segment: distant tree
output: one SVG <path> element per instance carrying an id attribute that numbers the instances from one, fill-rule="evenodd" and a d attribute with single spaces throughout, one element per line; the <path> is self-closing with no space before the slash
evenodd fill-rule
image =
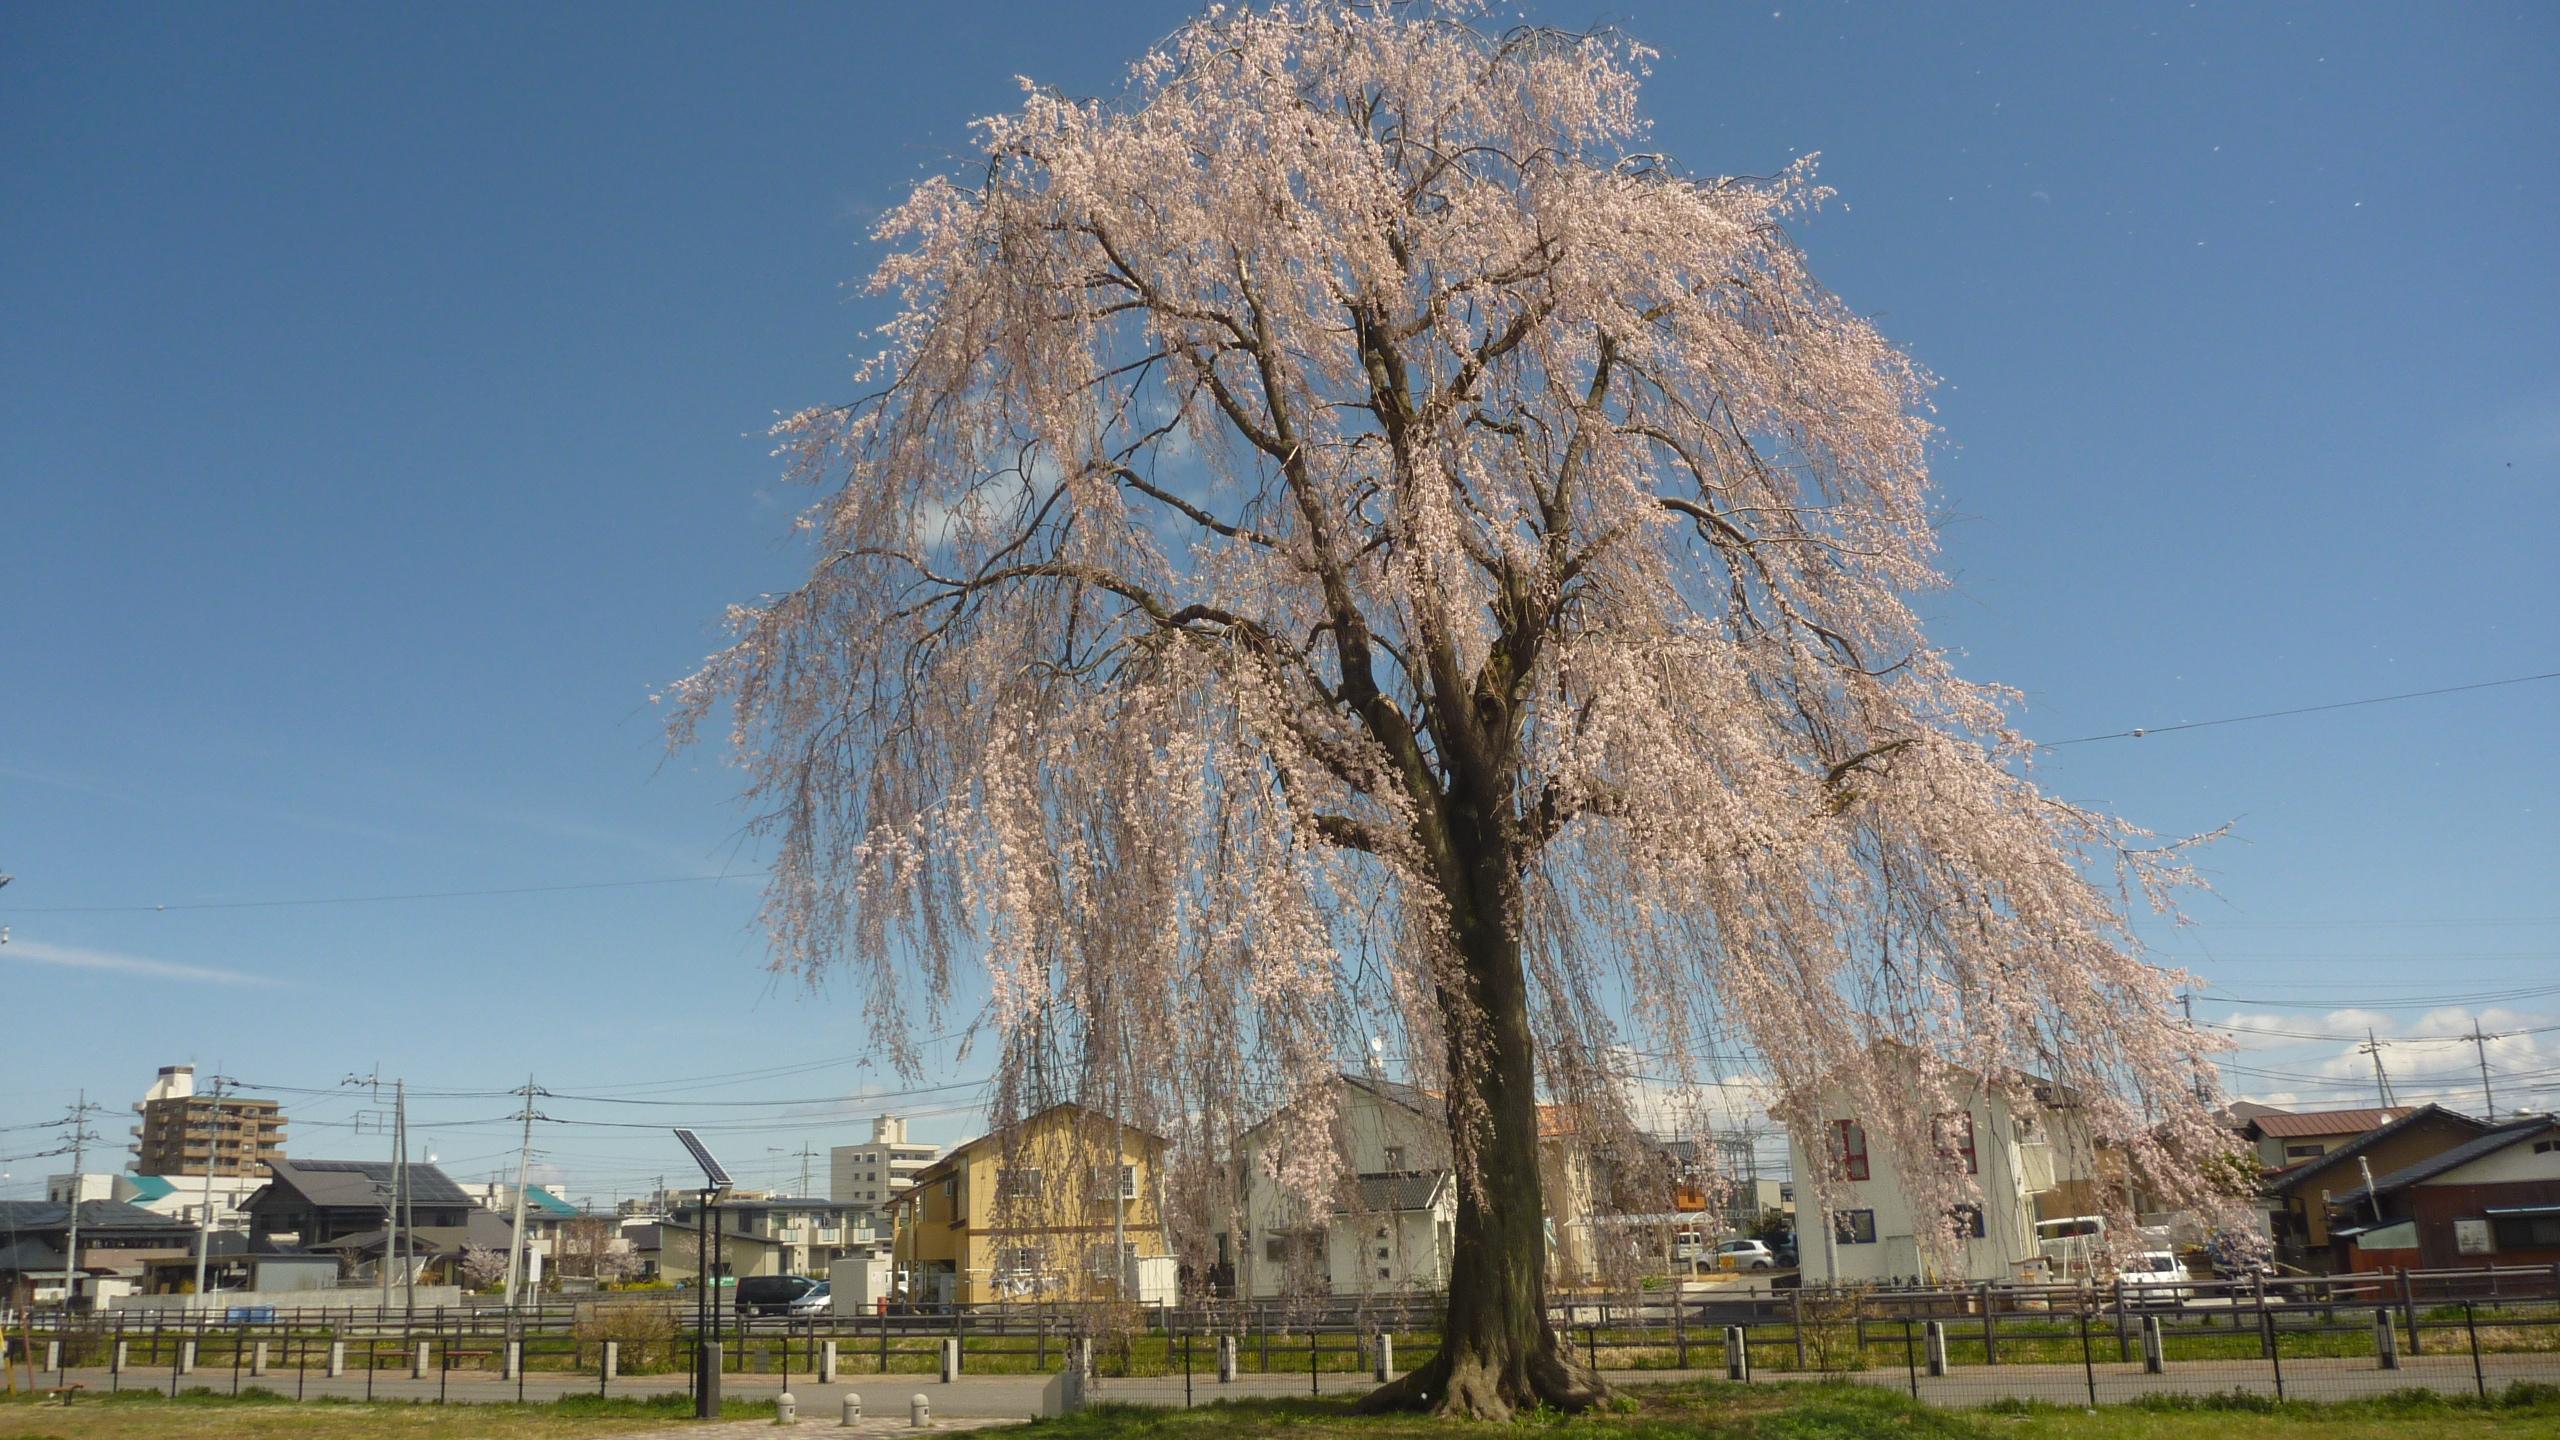
<path id="1" fill-rule="evenodd" d="M 458 1266 L 458 1271 L 464 1284 L 473 1290 L 484 1290 L 504 1282 L 508 1267 L 508 1258 L 505 1252 L 477 1245 L 465 1245 Z"/>
<path id="2" fill-rule="evenodd" d="M 818 553 L 804 584 L 733 612 L 734 642 L 680 688 L 678 741 L 721 707 L 776 855 L 765 913 L 779 966 L 851 973 L 892 1056 L 909 1074 L 980 962 L 1000 1051 L 997 1119 L 1070 1097 L 1214 1155 L 1276 1107 L 1280 1181 L 1313 1205 L 1332 1187 L 1332 1071 L 1382 1033 L 1445 1104 L 1459 1195 L 1443 1347 L 1370 1402 L 1489 1417 L 1606 1395 L 1547 1323 L 1539 1102 L 1570 1106 L 1574 1146 L 1624 1144 L 1640 1075 L 1698 1094 L 1720 1047 L 1748 1045 L 1815 1155 L 1843 1103 L 1932 1214 L 1976 1187 L 1933 1143 L 1930 1121 L 1975 1090 L 2057 1083 L 2162 1195 L 2202 1196 L 2194 1162 L 2216 1135 L 2191 1086 L 2201 1043 L 2172 1013 L 2173 978 L 2141 962 L 2124 911 L 2182 880 L 2176 851 L 2031 785 L 2003 692 L 1963 681 L 1924 637 L 1908 596 L 1934 586 L 1923 375 L 1811 275 L 1782 227 L 1824 198 L 1804 162 L 1769 178 L 1696 177 L 1653 150 L 1636 98 L 1650 52 L 1614 34 L 1483 33 L 1444 10 L 1297 0 L 1203 18 L 1139 60 L 1125 96 L 1092 103 L 1029 88 L 1020 110 L 983 121 L 966 175 L 925 179 L 887 219 L 872 289 L 897 307 L 851 402 L 799 412 L 777 429 Z M 1842 1181 L 1837 1162 L 1801 1179 L 1810 1204 Z"/>
<path id="3" fill-rule="evenodd" d="M 630 1280 L 641 1273 L 644 1263 L 637 1252 L 628 1248 L 609 1248 L 596 1256 L 593 1263 L 594 1277 L 602 1283 L 618 1283 Z"/>
<path id="4" fill-rule="evenodd" d="M 1792 1234 L 1796 1223 L 1794 1217 L 1781 1209 L 1770 1208 L 1760 1211 L 1749 1233 L 1751 1237 L 1775 1247 Z"/>
<path id="5" fill-rule="evenodd" d="M 610 1282 L 625 1279 L 638 1272 L 641 1262 L 634 1252 L 622 1246 L 619 1221 L 612 1217 L 589 1215 L 567 1221 L 559 1230 L 557 1270 L 564 1277 Z"/>

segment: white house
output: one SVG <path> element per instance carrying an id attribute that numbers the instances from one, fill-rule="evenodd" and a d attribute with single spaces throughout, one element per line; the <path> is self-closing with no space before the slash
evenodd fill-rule
<path id="1" fill-rule="evenodd" d="M 1808 1151 L 1805 1136 L 1790 1132 L 1789 1155 L 1802 1220 L 1798 1235 L 1803 1282 L 1815 1286 L 1926 1280 L 1975 1282 L 2020 1278 L 2040 1268 L 2036 1231 L 2040 1197 L 2083 1196 L 2092 1181 L 2093 1156 L 2067 1106 L 2040 1104 L 2024 1115 L 2013 1113 L 2007 1097 L 1963 1076 L 1955 1089 L 1970 1099 L 1935 1122 L 1943 1163 L 1962 1172 L 1980 1192 L 1980 1203 L 1958 1208 L 1959 1248 L 1952 1264 L 1931 1266 L 1922 1257 L 1922 1218 L 1915 1213 L 1897 1158 L 1868 1138 L 1867 1125 L 1840 1087 L 1826 1087 L 1818 1106 L 1820 1155 Z M 1830 1224 L 1822 1223 L 1813 1178 L 1835 1162 L 1842 1179 L 1829 1192 Z"/>
<path id="2" fill-rule="evenodd" d="M 1273 1176 L 1275 1125 L 1267 1120 L 1238 1138 L 1243 1233 L 1235 1250 L 1237 1295 L 1260 1299 L 1312 1293 L 1341 1295 L 1433 1292 L 1446 1287 L 1456 1208 L 1455 1180 L 1447 1164 L 1444 1107 L 1436 1098 L 1405 1084 L 1347 1073 L 1339 1076 L 1335 1138 L 1342 1165 L 1355 1177 L 1325 1214 L 1311 1215 L 1302 1201 L 1283 1192 Z"/>
<path id="3" fill-rule="evenodd" d="M 1315 1215 L 1277 1184 L 1269 1151 L 1277 1130 L 1269 1119 L 1238 1137 L 1238 1178 L 1244 1233 L 1233 1248 L 1237 1295 L 1251 1299 L 1303 1294 L 1380 1295 L 1438 1292 L 1447 1286 L 1459 1196 L 1448 1152 L 1445 1103 L 1439 1096 L 1376 1075 L 1337 1075 L 1336 1166 L 1348 1176 L 1326 1214 Z M 1549 1242 L 1548 1280 L 1555 1287 L 1583 1283 L 1596 1271 L 1599 1246 L 1591 1222 L 1595 1168 L 1574 1143 L 1574 1114 L 1565 1107 L 1542 1104 L 1539 1108 L 1541 1168 Z"/>

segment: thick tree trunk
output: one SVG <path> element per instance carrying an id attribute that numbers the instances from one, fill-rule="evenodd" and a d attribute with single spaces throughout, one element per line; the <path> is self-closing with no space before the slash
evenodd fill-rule
<path id="1" fill-rule="evenodd" d="M 1583 1410 L 1610 1394 L 1596 1373 L 1575 1362 L 1548 1324 L 1545 1282 L 1548 1245 L 1541 1179 L 1535 1059 L 1517 918 L 1512 848 L 1503 838 L 1462 826 L 1469 894 L 1451 907 L 1464 978 L 1441 997 L 1449 1038 L 1449 1121 L 1461 1172 L 1443 1345 L 1433 1360 L 1364 1398 L 1363 1410 L 1421 1409 L 1476 1418 L 1501 1419 L 1528 1408 Z"/>

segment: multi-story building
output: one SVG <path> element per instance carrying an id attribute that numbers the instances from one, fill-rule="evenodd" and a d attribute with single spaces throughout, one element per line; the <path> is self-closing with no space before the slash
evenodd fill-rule
<path id="1" fill-rule="evenodd" d="M 2560 1118 L 2545 1114 L 2514 1117 L 2463 1144 L 2402 1167 L 2330 1200 L 2328 1231 L 2340 1270 L 2449 1269 L 2485 1266 L 2549 1268 L 2560 1263 Z"/>
<path id="2" fill-rule="evenodd" d="M 193 1066 L 163 1066 L 146 1096 L 133 1107 L 142 1121 L 132 1128 L 135 1156 L 131 1169 L 140 1174 L 166 1176 L 212 1175 L 265 1178 L 269 1162 L 284 1158 L 285 1121 L 278 1101 L 196 1092 Z"/>
<path id="3" fill-rule="evenodd" d="M 895 1229 L 891 1259 L 903 1293 L 918 1303 L 961 1306 L 1051 1300 L 1131 1299 L 1140 1303 L 1170 1302 L 1173 1264 L 1158 1205 L 1158 1176 L 1167 1141 L 1076 1104 L 1059 1104 L 960 1146 L 916 1175 L 913 1187 L 892 1199 Z"/>
<path id="4" fill-rule="evenodd" d="M 78 1228 L 76 1266 L 71 1250 L 73 1205 L 67 1201 L 0 1201 L 0 1272 L 0 1307 L 15 1310 L 31 1302 L 89 1304 L 138 1291 L 150 1261 L 188 1255 L 196 1240 L 196 1227 L 107 1198 L 77 1201 Z"/>
<path id="5" fill-rule="evenodd" d="M 1238 1137 L 1237 1175 L 1243 1234 L 1223 1245 L 1222 1260 L 1233 1263 L 1238 1295 L 1257 1299 L 1306 1294 L 1383 1295 L 1439 1292 L 1448 1284 L 1458 1199 L 1449 1146 L 1445 1101 L 1437 1095 L 1376 1074 L 1338 1074 L 1330 1166 L 1340 1178 L 1330 1198 L 1314 1205 L 1279 1185 L 1278 1128 L 1270 1118 Z M 1576 1111 L 1557 1105 L 1538 1106 L 1540 1174 L 1547 1234 L 1548 1284 L 1559 1288 L 1581 1284 L 1595 1275 L 1600 1251 L 1595 1168 L 1577 1144 Z"/>
<path id="6" fill-rule="evenodd" d="M 1963 1175 L 1979 1199 L 1957 1206 L 1950 1218 L 1957 1233 L 1952 1253 L 1934 1262 L 1925 1256 L 1924 1227 L 1945 1222 L 1915 1210 L 1901 1163 L 1888 1148 L 1870 1144 L 1866 1122 L 1839 1086 L 1825 1087 L 1815 1107 L 1821 1118 L 1812 1149 L 1803 1135 L 1790 1135 L 1789 1163 L 1799 1187 L 1801 1273 L 1807 1285 L 1922 1281 L 1987 1281 L 2019 1279 L 2042 1273 L 2049 1260 L 2038 1246 L 2039 1219 L 2092 1213 L 2101 1179 L 2096 1153 L 2071 1101 L 2047 1083 L 2028 1081 L 2034 1102 L 2014 1109 L 2006 1092 L 1969 1077 L 1951 1074 L 1959 1106 L 1932 1119 L 1938 1162 Z M 1812 1207 L 1828 1201 L 1828 1225 Z M 1828 1175 L 1828 1188 L 1813 1182 Z"/>
<path id="7" fill-rule="evenodd" d="M 887 1242 L 886 1229 L 876 1228 L 868 1208 L 812 1198 L 779 1197 L 764 1199 L 721 1198 L 714 1206 L 718 1273 L 735 1278 L 772 1275 L 828 1276 L 834 1261 L 879 1253 Z M 634 1244 L 663 1280 L 691 1278 L 700 1272 L 701 1203 L 698 1196 L 678 1200 L 668 1207 L 663 1220 L 643 1227 Z"/>
<path id="8" fill-rule="evenodd" d="M 874 1119 L 869 1143 L 833 1147 L 830 1152 L 830 1199 L 839 1204 L 864 1206 L 876 1210 L 884 1210 L 896 1195 L 911 1187 L 916 1176 L 934 1163 L 941 1151 L 934 1145 L 909 1140 L 905 1118 L 886 1114 Z"/>
<path id="9" fill-rule="evenodd" d="M 2382 1120 L 2358 1134 L 2332 1139 L 2320 1152 L 2261 1177 L 2260 1195 L 2271 1211 L 2272 1238 L 2278 1263 L 2323 1274 L 2343 1260 L 2329 1230 L 2336 1195 L 2359 1189 L 2365 1178 L 2390 1176 L 2478 1139 L 2493 1128 L 2489 1123 L 2431 1103 Z M 2355 1118 L 2380 1117 L 2381 1111 L 2359 1111 Z"/>
<path id="10" fill-rule="evenodd" d="M 1282 1162 L 1275 1123 L 1268 1119 L 1239 1136 L 1237 1161 L 1243 1231 L 1230 1248 L 1240 1297 L 1263 1299 L 1295 1294 L 1388 1294 L 1441 1291 L 1447 1284 L 1456 1212 L 1455 1180 L 1447 1159 L 1444 1105 L 1411 1086 L 1379 1078 L 1339 1075 L 1333 1141 L 1335 1167 L 1349 1178 L 1331 1204 L 1312 1206 L 1282 1188 L 1274 1177 Z"/>

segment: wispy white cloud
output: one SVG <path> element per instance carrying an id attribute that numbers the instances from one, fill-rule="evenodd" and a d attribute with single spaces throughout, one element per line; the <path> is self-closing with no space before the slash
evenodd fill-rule
<path id="1" fill-rule="evenodd" d="M 55 945 L 40 941 L 13 939 L 0 946 L 0 965 L 15 962 L 191 982 L 268 987 L 283 983 L 273 978 L 219 967 L 193 965 L 80 947 Z"/>

